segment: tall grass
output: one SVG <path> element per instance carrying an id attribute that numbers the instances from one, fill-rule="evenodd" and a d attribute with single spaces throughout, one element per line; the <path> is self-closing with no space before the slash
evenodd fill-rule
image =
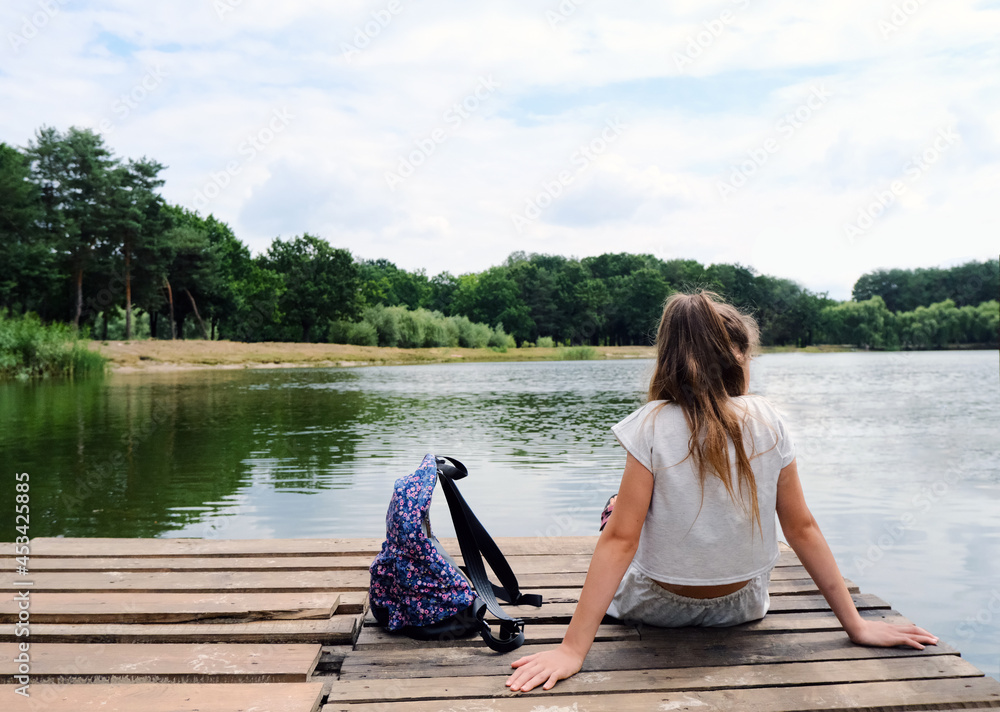
<path id="1" fill-rule="evenodd" d="M 36 315 L 11 316 L 6 310 L 0 310 L 0 380 L 15 378 L 22 379 L 51 376 L 77 376 L 103 373 L 108 359 L 88 349 L 85 341 L 77 336 L 67 324 L 43 324 Z"/>

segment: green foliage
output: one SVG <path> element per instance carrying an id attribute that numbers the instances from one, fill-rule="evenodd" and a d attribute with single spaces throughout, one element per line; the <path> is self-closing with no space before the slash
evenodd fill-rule
<path id="1" fill-rule="evenodd" d="M 388 306 L 405 306 L 411 309 L 426 307 L 432 302 L 433 292 L 431 284 L 423 270 L 411 273 L 400 269 L 390 261 L 383 259 L 362 261 L 358 264 L 360 284 L 360 297 L 363 303 L 370 305 L 380 304 Z"/>
<path id="2" fill-rule="evenodd" d="M 308 234 L 286 241 L 276 238 L 262 259 L 262 266 L 282 276 L 285 288 L 278 303 L 286 324 L 291 327 L 281 334 L 290 340 L 310 341 L 315 327 L 317 333 L 326 333 L 330 320 L 354 318 L 359 310 L 359 270 L 348 250 L 333 247 L 326 241 Z"/>
<path id="3" fill-rule="evenodd" d="M 488 346 L 492 348 L 499 349 L 504 352 L 509 348 L 516 348 L 516 340 L 514 336 L 506 333 L 502 323 L 497 323 L 488 341 Z"/>
<path id="4" fill-rule="evenodd" d="M 441 347 L 492 348 L 505 351 L 516 346 L 513 337 L 505 332 L 499 323 L 495 330 L 486 325 L 472 322 L 466 317 L 447 317 L 439 312 L 422 309 L 410 310 L 401 306 L 376 305 L 365 308 L 362 322 L 353 323 L 341 320 L 333 322 L 327 336 L 331 342 L 406 348 L 426 348 Z"/>
<path id="5" fill-rule="evenodd" d="M 41 188 L 31 180 L 30 164 L 28 157 L 13 147 L 0 143 L 0 266 L 0 307 L 6 307 L 16 312 L 51 310 L 66 282 L 66 274 L 61 270 L 53 238 L 41 228 L 43 213 Z M 54 309 L 49 315 L 56 317 Z"/>
<path id="6" fill-rule="evenodd" d="M 66 324 L 43 324 L 37 315 L 30 313 L 15 317 L 10 316 L 6 310 L 0 310 L 0 380 L 14 378 L 23 379 L 50 376 L 77 376 L 99 374 L 104 372 L 106 358 L 88 349 L 85 342 Z"/>
<path id="7" fill-rule="evenodd" d="M 880 270 L 863 275 L 856 283 L 853 290 L 854 301 L 868 300 L 871 296 L 882 296 L 889 311 L 900 312 L 913 311 L 921 306 L 927 306 L 950 299 L 958 306 L 974 306 L 988 300 L 995 299 L 1000 290 L 1000 260 L 989 260 L 982 262 L 973 261 L 951 268 L 933 268 L 909 270 L 900 269 Z"/>
<path id="8" fill-rule="evenodd" d="M 141 312 L 134 315 L 131 337 L 126 334 L 126 325 L 125 310 L 120 306 L 115 306 L 103 313 L 103 318 L 106 322 L 106 338 L 104 334 L 105 325 L 101 324 L 102 334 L 101 339 L 121 341 L 133 339 L 138 340 L 147 339 L 151 337 L 148 315 Z"/>
<path id="9" fill-rule="evenodd" d="M 336 320 L 331 323 L 328 335 L 328 339 L 330 343 L 348 344 L 364 346 L 379 346 L 379 338 L 376 329 L 371 323 L 364 321 L 355 323 L 342 320 Z"/>
<path id="10" fill-rule="evenodd" d="M 927 306 L 919 306 L 913 311 L 893 313 L 889 311 L 881 297 L 875 296 L 863 302 L 848 302 L 825 308 L 822 313 L 822 329 L 826 343 L 850 344 L 860 348 L 889 349 L 901 348 L 914 349 L 944 348 L 962 344 L 996 345 L 997 331 L 1000 326 L 1000 305 L 995 299 L 976 306 L 956 307 L 955 302 L 949 299 Z"/>
<path id="11" fill-rule="evenodd" d="M 825 308 L 822 314 L 822 327 L 829 343 L 850 344 L 860 348 L 882 348 L 893 344 L 895 333 L 890 327 L 894 322 L 894 316 L 887 308 L 881 297 L 877 296 L 863 302 L 848 302 Z M 887 334 L 892 334 L 894 338 L 887 338 Z"/>
<path id="12" fill-rule="evenodd" d="M 995 300 L 984 302 L 977 307 L 969 306 L 957 308 L 954 301 L 948 299 L 926 307 L 921 306 L 912 311 L 898 313 L 896 325 L 899 341 L 903 347 L 917 349 L 942 348 L 952 345 L 967 343 L 974 344 L 995 344 L 1000 323 L 1000 304 Z"/>
<path id="13" fill-rule="evenodd" d="M 486 348 L 492 335 L 492 330 L 488 325 L 471 321 L 468 317 L 462 316 L 450 317 L 450 321 L 455 324 L 458 329 L 459 339 L 459 346 L 466 348 Z"/>
<path id="14" fill-rule="evenodd" d="M 594 360 L 598 358 L 598 353 L 595 348 L 588 346 L 575 346 L 577 347 L 559 348 L 559 357 L 563 360 Z"/>
<path id="15" fill-rule="evenodd" d="M 997 260 L 971 262 L 948 269 L 881 270 L 862 276 L 854 287 L 854 301 L 838 303 L 786 279 L 758 274 L 749 266 L 661 258 L 648 254 L 610 253 L 580 259 L 514 251 L 501 265 L 459 276 L 405 270 L 386 259 L 355 261 L 350 253 L 308 233 L 288 240 L 277 238 L 256 258 L 225 223 L 164 202 L 160 194 L 162 165 L 150 159 L 117 159 L 94 131 L 72 127 L 64 132 L 44 126 L 23 150 L 0 143 L 0 306 L 15 314 L 35 311 L 45 320 L 65 320 L 106 338 L 136 338 L 146 331 L 155 338 L 217 337 L 246 341 L 272 340 L 370 342 L 407 348 L 437 346 L 508 349 L 516 345 L 575 346 L 650 344 L 666 298 L 677 290 L 711 289 L 758 319 L 763 344 L 805 346 L 825 342 L 852 344 L 860 348 L 938 348 L 960 344 L 995 344 L 1000 267 Z"/>

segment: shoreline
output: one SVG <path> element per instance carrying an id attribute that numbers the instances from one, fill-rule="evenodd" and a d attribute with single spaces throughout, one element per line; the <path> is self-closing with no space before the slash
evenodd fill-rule
<path id="1" fill-rule="evenodd" d="M 446 347 L 411 349 L 330 344 L 279 342 L 248 343 L 224 341 L 180 340 L 170 341 L 135 340 L 131 341 L 91 341 L 89 347 L 108 358 L 108 371 L 113 374 L 158 373 L 198 370 L 224 370 L 280 368 L 344 368 L 368 366 L 409 365 L 443 363 L 551 361 L 571 360 L 576 347 L 529 348 L 509 349 L 503 353 L 489 348 L 477 349 Z M 652 346 L 593 346 L 592 360 L 652 359 L 656 353 Z M 792 347 L 771 347 L 762 349 L 762 353 L 818 353 L 850 351 L 849 347 L 823 345 L 802 348 Z"/>

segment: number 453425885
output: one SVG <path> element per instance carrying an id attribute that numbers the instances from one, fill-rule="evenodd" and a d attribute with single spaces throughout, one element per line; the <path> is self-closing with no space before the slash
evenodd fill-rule
<path id="1" fill-rule="evenodd" d="M 24 472 L 15 474 L 16 483 L 15 487 L 16 493 L 16 515 L 15 528 L 18 533 L 27 538 L 28 534 L 29 516 L 29 473 Z M 18 537 L 18 543 L 20 544 L 21 537 Z"/>

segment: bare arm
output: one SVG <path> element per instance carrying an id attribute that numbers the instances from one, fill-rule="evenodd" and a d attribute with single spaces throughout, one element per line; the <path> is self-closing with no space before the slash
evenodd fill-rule
<path id="1" fill-rule="evenodd" d="M 863 619 L 858 612 L 848 591 L 830 548 L 806 504 L 797 471 L 797 465 L 794 459 L 779 475 L 777 495 L 777 514 L 786 540 L 793 549 L 853 642 L 864 645 L 884 646 L 907 645 L 922 650 L 925 644 L 936 644 L 938 639 L 925 630 L 914 625 L 897 625 Z"/>
<path id="2" fill-rule="evenodd" d="M 613 512 L 596 546 L 579 601 L 562 644 L 555 649 L 523 657 L 511 664 L 516 670 L 505 683 L 514 691 L 528 691 L 542 683 L 545 690 L 552 688 L 558 680 L 569 677 L 579 671 L 596 635 L 598 628 L 619 585 L 635 554 L 652 493 L 653 475 L 629 454 Z"/>

